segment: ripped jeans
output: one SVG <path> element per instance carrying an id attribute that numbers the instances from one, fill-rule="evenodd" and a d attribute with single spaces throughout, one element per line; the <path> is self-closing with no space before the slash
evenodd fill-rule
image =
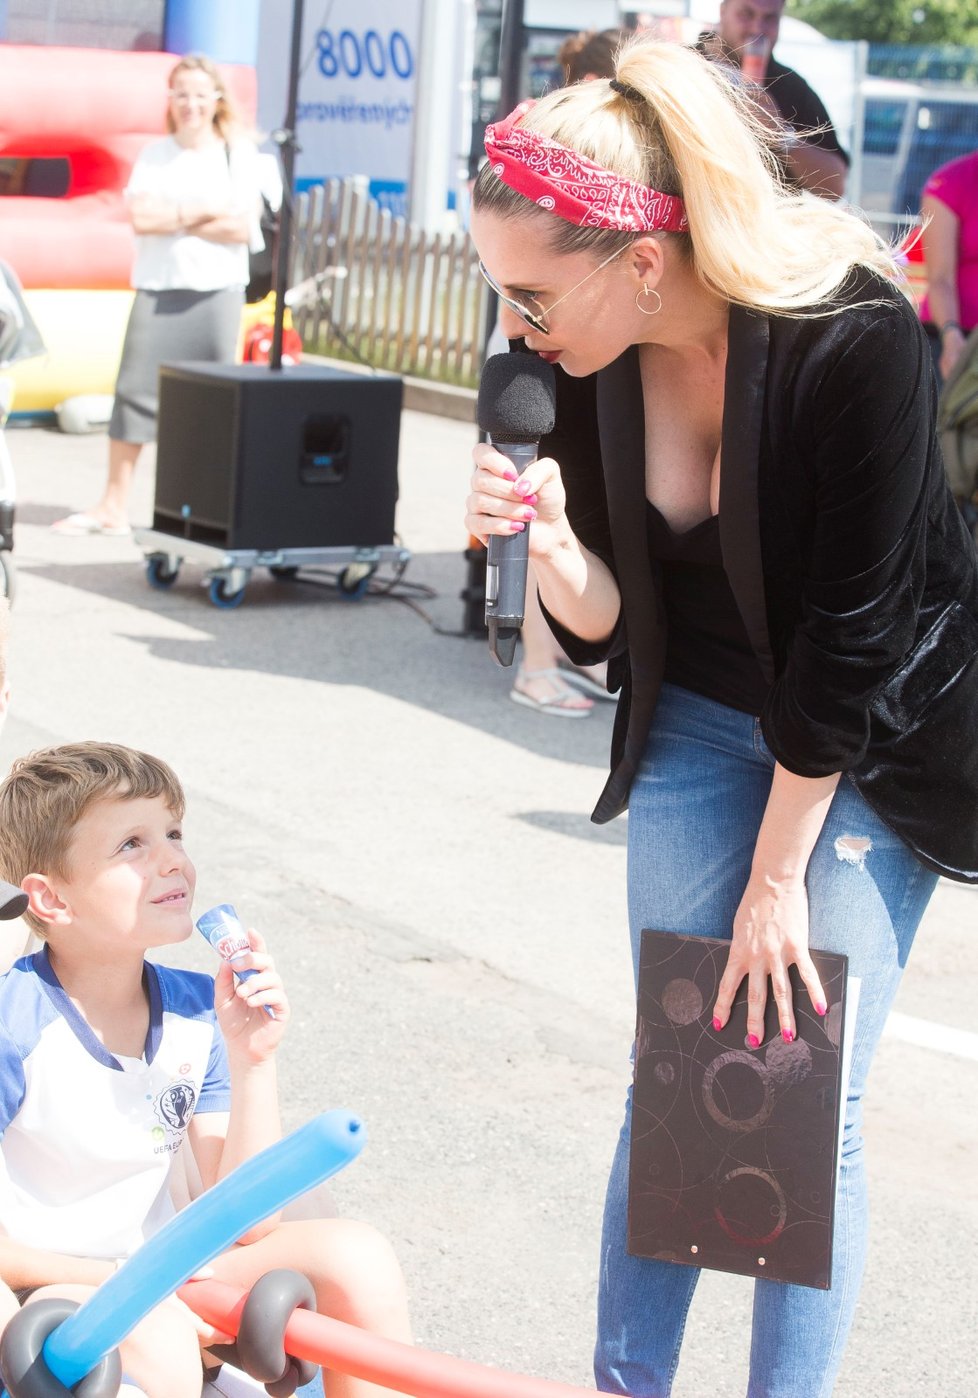
<path id="1" fill-rule="evenodd" d="M 828 1292 L 765 1280 L 755 1281 L 748 1398 L 830 1398 L 850 1327 L 864 1267 L 867 1213 L 861 1127 L 861 1100 L 868 1070 L 919 922 L 937 881 L 867 805 L 848 778 L 841 779 L 807 870 L 811 945 L 848 954 L 851 975 L 861 980 L 836 1213 L 832 1287 Z M 637 966 L 640 931 L 646 927 L 717 936 L 728 935 L 745 886 L 775 764 L 755 718 L 668 684 L 660 697 L 646 752 L 632 788 L 629 814 L 628 889 L 633 955 Z M 595 1375 L 599 1390 L 641 1398 L 668 1398 L 678 1363 L 686 1317 L 700 1272 L 694 1267 L 628 1256 L 625 1245 L 631 1094 L 609 1181 L 602 1240 Z"/>

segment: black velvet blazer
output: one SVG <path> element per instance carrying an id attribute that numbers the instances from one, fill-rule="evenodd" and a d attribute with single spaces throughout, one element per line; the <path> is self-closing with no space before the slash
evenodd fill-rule
<path id="1" fill-rule="evenodd" d="M 957 879 L 978 882 L 978 573 L 974 546 L 947 489 L 934 429 L 936 394 L 929 349 L 912 307 L 898 291 L 866 271 L 852 275 L 840 295 L 846 309 L 827 317 L 798 319 L 731 308 L 721 449 L 720 534 L 724 562 L 750 641 L 770 687 L 761 717 L 764 738 L 782 766 L 804 776 L 848 772 L 867 801 L 928 866 Z M 584 544 L 609 563 L 619 582 L 623 605 L 615 633 L 603 646 L 585 643 L 552 621 L 556 636 L 577 664 L 609 659 L 610 687 L 622 690 L 612 739 L 611 774 L 591 818 L 601 824 L 623 811 L 648 734 L 662 680 L 666 639 L 659 570 L 649 555 L 646 530 L 644 410 L 637 349 L 633 348 L 601 372 L 580 380 L 558 373 L 556 428 L 539 449 L 561 465 L 571 524 Z"/>

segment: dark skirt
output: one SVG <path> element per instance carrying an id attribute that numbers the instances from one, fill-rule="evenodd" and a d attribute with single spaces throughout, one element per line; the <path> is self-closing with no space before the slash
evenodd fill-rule
<path id="1" fill-rule="evenodd" d="M 238 286 L 212 291 L 171 290 L 161 291 L 137 290 L 126 331 L 109 428 L 110 439 L 143 444 L 155 440 L 158 405 L 158 377 L 160 364 L 187 361 L 230 363 L 234 361 L 244 300 L 244 288 Z"/>

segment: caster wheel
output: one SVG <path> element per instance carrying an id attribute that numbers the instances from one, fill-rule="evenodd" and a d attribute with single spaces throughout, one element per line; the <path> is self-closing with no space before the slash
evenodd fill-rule
<path id="1" fill-rule="evenodd" d="M 0 596 L 5 596 L 12 605 L 16 591 L 16 573 L 10 550 L 0 550 Z"/>
<path id="2" fill-rule="evenodd" d="M 339 580 L 339 589 L 341 597 L 349 601 L 357 601 L 362 599 L 367 592 L 371 578 L 376 570 L 375 566 L 360 564 L 350 564 L 341 574 Z"/>
<path id="3" fill-rule="evenodd" d="M 151 587 L 160 590 L 166 590 L 173 586 L 179 576 L 179 569 L 170 567 L 167 556 L 162 554 L 149 556 L 146 563 L 146 573 L 147 581 Z"/>
<path id="4" fill-rule="evenodd" d="M 279 565 L 274 565 L 269 568 L 270 575 L 276 580 L 285 582 L 294 581 L 298 574 L 299 570 L 297 566 Z"/>
<path id="5" fill-rule="evenodd" d="M 228 589 L 226 579 L 218 577 L 211 580 L 209 586 L 209 598 L 212 604 L 221 609 L 233 609 L 240 605 L 244 597 L 244 586 L 232 592 Z"/>

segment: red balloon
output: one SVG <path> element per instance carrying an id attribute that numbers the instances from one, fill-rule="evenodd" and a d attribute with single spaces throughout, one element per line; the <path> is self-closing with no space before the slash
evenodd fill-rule
<path id="1" fill-rule="evenodd" d="M 172 54 L 0 44 L 0 155 L 29 185 L 25 190 L 14 186 L 3 196 L 0 224 L 0 257 L 13 266 L 24 288 L 129 288 L 134 239 L 122 195 L 137 155 L 149 140 L 164 134 L 168 76 L 178 57 Z M 30 194 L 28 165 L 35 160 L 59 161 L 67 166 L 67 188 L 62 198 Z M 224 71 L 238 107 L 247 120 L 253 117 L 256 99 L 255 69 L 229 64 Z"/>
<path id="2" fill-rule="evenodd" d="M 382 1337 L 318 1313 L 297 1309 L 286 1323 L 285 1348 L 288 1354 L 417 1398 L 594 1398 L 594 1391 L 569 1386 L 557 1382 L 518 1375 L 462 1359 L 436 1354 Z M 247 1293 L 217 1281 L 190 1281 L 178 1291 L 180 1298 L 200 1316 L 227 1334 L 236 1335 L 241 1312 Z"/>

